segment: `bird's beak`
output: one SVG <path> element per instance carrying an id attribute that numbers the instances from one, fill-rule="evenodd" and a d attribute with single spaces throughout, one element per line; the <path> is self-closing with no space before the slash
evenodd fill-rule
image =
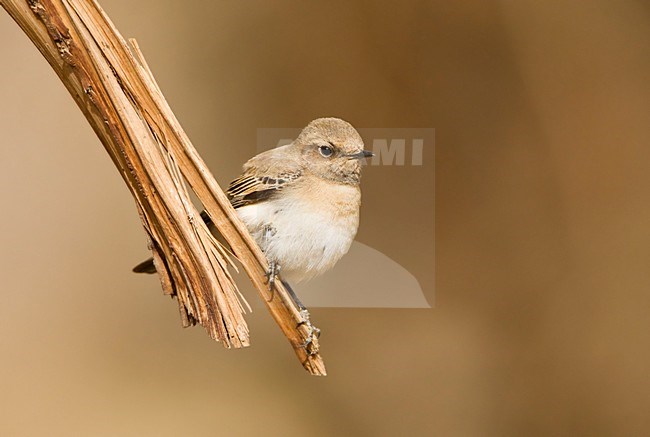
<path id="1" fill-rule="evenodd" d="M 346 155 L 351 159 L 362 159 L 372 157 L 374 156 L 374 153 L 370 151 L 366 150 L 361 150 L 363 151 L 353 154 Z"/>

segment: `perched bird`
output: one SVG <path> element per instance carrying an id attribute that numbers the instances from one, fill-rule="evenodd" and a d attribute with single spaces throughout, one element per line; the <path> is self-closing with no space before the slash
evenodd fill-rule
<path id="1" fill-rule="evenodd" d="M 336 118 L 320 118 L 309 123 L 292 143 L 260 153 L 244 164 L 242 175 L 231 182 L 227 191 L 227 197 L 270 262 L 269 285 L 271 289 L 277 275 L 286 283 L 307 280 L 328 270 L 348 251 L 357 232 L 359 222 L 361 161 L 373 155 L 370 151 L 364 150 L 363 140 L 355 129 L 347 122 Z M 148 260 L 134 268 L 135 272 L 155 273 L 152 261 Z M 210 221 L 206 214 L 201 214 L 205 221 Z M 300 307 L 305 308 L 294 295 Z"/>

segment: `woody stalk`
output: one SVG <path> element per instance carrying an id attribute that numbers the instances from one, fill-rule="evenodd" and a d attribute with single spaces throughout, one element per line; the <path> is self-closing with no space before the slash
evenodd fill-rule
<path id="1" fill-rule="evenodd" d="M 269 291 L 266 279 L 267 260 L 246 229 L 186 135 L 164 98 L 135 40 L 125 41 L 96 1 L 90 0 L 0 0 L 0 4 L 22 29 L 46 59 L 70 93 L 101 141 L 133 196 L 152 251 L 164 293 L 177 297 L 183 326 L 200 323 L 211 337 L 230 349 L 248 346 L 250 341 L 241 297 L 230 271 L 235 265 L 230 251 L 220 245 L 210 233 L 189 197 L 189 188 L 194 192 L 249 277 L 305 369 L 313 375 L 326 375 L 325 366 L 319 352 L 319 342 L 305 324 L 304 316 L 292 305 L 290 296 L 278 280 L 274 291 Z"/>

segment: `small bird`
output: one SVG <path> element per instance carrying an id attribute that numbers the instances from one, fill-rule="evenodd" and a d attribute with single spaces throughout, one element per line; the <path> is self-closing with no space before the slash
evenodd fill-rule
<path id="1" fill-rule="evenodd" d="M 374 155 L 365 149 L 361 136 L 349 123 L 337 118 L 320 118 L 309 123 L 292 143 L 260 153 L 244 164 L 242 175 L 231 182 L 227 191 L 228 198 L 269 261 L 269 286 L 271 290 L 278 275 L 294 297 L 300 309 L 305 309 L 287 283 L 308 280 L 332 268 L 349 249 L 358 229 L 361 196 L 360 187 L 362 160 Z M 148 260 L 135 267 L 134 272 L 155 273 L 152 260 Z M 208 214 L 202 214 L 203 219 L 209 222 Z"/>

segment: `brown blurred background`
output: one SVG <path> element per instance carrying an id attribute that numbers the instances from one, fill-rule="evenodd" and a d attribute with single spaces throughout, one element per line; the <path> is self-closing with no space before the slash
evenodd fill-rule
<path id="1" fill-rule="evenodd" d="M 0 147 L 0 272 L 3 281 L 0 311 L 0 436 L 68 435 L 357 435 L 362 436 L 649 435 L 650 322 L 650 170 L 650 9 L 641 1 L 542 2 L 524 1 L 411 2 L 281 1 L 100 1 L 124 35 L 136 37 L 180 121 L 222 184 L 227 182 L 254 152 L 259 127 L 300 127 L 317 116 L 337 115 L 362 128 L 436 128 L 435 308 L 431 309 L 314 309 L 311 314 L 323 331 L 323 351 L 330 375 L 319 380 L 304 373 L 268 314 L 260 308 L 249 316 L 253 347 L 229 352 L 209 340 L 201 328 L 181 329 L 175 303 L 162 296 L 156 277 L 133 275 L 129 269 L 146 255 L 144 235 L 131 198 L 103 148 L 49 66 L 9 17 L 1 12 Z M 384 252 L 417 276 L 429 302 L 434 303 L 433 258 L 421 241 L 432 241 L 434 193 L 424 181 L 434 176 L 433 156 L 425 154 L 423 167 L 372 167 L 364 176 L 364 201 L 359 241 Z M 250 300 L 256 299 L 244 277 L 241 282 Z"/>

